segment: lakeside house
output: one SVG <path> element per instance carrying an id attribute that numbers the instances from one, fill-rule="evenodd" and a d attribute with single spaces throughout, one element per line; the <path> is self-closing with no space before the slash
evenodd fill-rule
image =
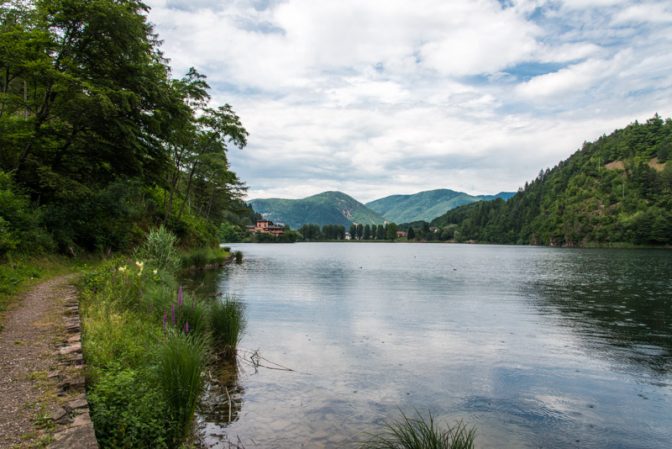
<path id="1" fill-rule="evenodd" d="M 247 230 L 252 233 L 270 234 L 277 237 L 283 235 L 285 230 L 284 225 L 279 224 L 275 224 L 269 220 L 257 220 L 255 225 L 251 225 L 247 226 Z"/>
<path id="2" fill-rule="evenodd" d="M 407 232 L 405 231 L 397 231 L 396 234 L 397 238 L 407 238 Z"/>

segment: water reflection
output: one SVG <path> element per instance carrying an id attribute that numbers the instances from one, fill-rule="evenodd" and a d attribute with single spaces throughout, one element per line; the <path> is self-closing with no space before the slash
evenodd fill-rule
<path id="1" fill-rule="evenodd" d="M 238 362 L 235 358 L 234 360 L 218 361 L 208 368 L 204 393 L 197 412 L 197 423 L 202 440 L 201 445 L 205 447 L 224 448 L 231 448 L 239 445 L 241 441 L 231 441 L 225 429 L 229 424 L 238 420 L 243 406 L 245 390 L 240 381 L 240 368 Z"/>
<path id="2" fill-rule="evenodd" d="M 244 405 L 234 420 L 202 417 L 205 439 L 211 447 L 223 447 L 222 438 L 243 442 L 246 447 L 309 448 L 353 448 L 386 420 L 403 412 L 432 412 L 440 422 L 451 423 L 459 419 L 478 428 L 477 447 L 528 448 L 667 448 L 672 435 L 672 398 L 670 365 L 672 252 L 580 251 L 537 248 L 450 245 L 299 244 L 240 246 L 246 255 L 244 264 L 227 266 L 218 276 L 199 280 L 200 289 L 238 296 L 248 311 L 248 330 L 241 344 L 247 355 L 258 352 L 267 359 L 294 371 L 255 368 L 239 362 L 237 382 L 245 387 Z M 217 288 L 206 286 L 207 282 L 219 283 Z"/>
<path id="3" fill-rule="evenodd" d="M 538 305 L 543 314 L 560 317 L 563 326 L 570 328 L 582 339 L 587 351 L 600 357 L 605 357 L 617 365 L 632 364 L 646 368 L 654 379 L 672 371 L 672 259 L 667 251 L 611 251 L 569 251 L 550 259 L 536 261 L 534 271 L 547 274 L 534 278 L 524 286 L 524 292 L 531 297 L 543 300 Z"/>

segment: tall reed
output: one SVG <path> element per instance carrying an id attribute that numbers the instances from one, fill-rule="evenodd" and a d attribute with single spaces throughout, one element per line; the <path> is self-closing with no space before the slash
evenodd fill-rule
<path id="1" fill-rule="evenodd" d="M 224 358 L 230 359 L 235 357 L 237 353 L 237 347 L 245 327 L 246 323 L 243 304 L 232 298 L 227 298 L 223 301 L 217 301 L 212 304 L 210 312 L 210 325 L 215 351 L 223 355 Z"/>
<path id="2" fill-rule="evenodd" d="M 202 373 L 205 363 L 205 348 L 201 340 L 194 336 L 189 336 L 179 332 L 168 332 L 165 343 L 159 353 L 158 376 L 161 389 L 169 410 L 168 410 L 173 426 L 171 434 L 173 441 L 176 445 L 189 435 L 196 406 L 203 389 Z"/>
<path id="3" fill-rule="evenodd" d="M 426 420 L 418 414 L 417 418 L 410 418 L 402 413 L 402 418 L 396 422 L 387 424 L 385 431 L 380 435 L 375 436 L 369 441 L 362 445 L 360 449 L 474 449 L 475 429 L 466 427 L 461 421 L 454 426 L 442 429 L 436 424 L 431 414 Z"/>

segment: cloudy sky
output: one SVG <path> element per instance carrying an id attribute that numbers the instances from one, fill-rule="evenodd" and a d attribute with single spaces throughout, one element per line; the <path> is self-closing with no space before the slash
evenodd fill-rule
<path id="1" fill-rule="evenodd" d="M 149 0 L 150 18 L 164 42 L 163 49 L 176 76 L 182 76 L 191 65 L 208 76 L 216 103 L 230 103 L 251 134 L 247 148 L 230 150 L 231 166 L 249 186 L 248 198 L 273 197 L 297 198 L 329 190 L 341 190 L 364 202 L 393 193 L 408 193 L 437 188 L 450 188 L 476 194 L 515 190 L 540 171 L 568 157 L 583 143 L 636 120 L 645 120 L 657 112 L 664 117 L 672 116 L 672 1 L 578 0 Z"/>

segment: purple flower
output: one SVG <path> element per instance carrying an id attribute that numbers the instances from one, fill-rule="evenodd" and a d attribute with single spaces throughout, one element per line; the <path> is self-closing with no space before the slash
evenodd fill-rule
<path id="1" fill-rule="evenodd" d="M 167 322 L 167 312 L 164 312 L 163 317 L 163 329 L 165 333 Z"/>
<path id="2" fill-rule="evenodd" d="M 183 304 L 183 290 L 182 286 L 179 286 L 178 291 L 177 299 L 178 303 L 178 306 L 182 306 Z"/>
<path id="3" fill-rule="evenodd" d="M 175 305 L 173 304 L 171 304 L 171 314 L 172 324 L 174 325 L 176 324 L 175 313 Z"/>
<path id="4" fill-rule="evenodd" d="M 187 334 L 189 333 L 189 325 L 188 321 L 186 321 L 184 327 L 184 333 Z"/>

